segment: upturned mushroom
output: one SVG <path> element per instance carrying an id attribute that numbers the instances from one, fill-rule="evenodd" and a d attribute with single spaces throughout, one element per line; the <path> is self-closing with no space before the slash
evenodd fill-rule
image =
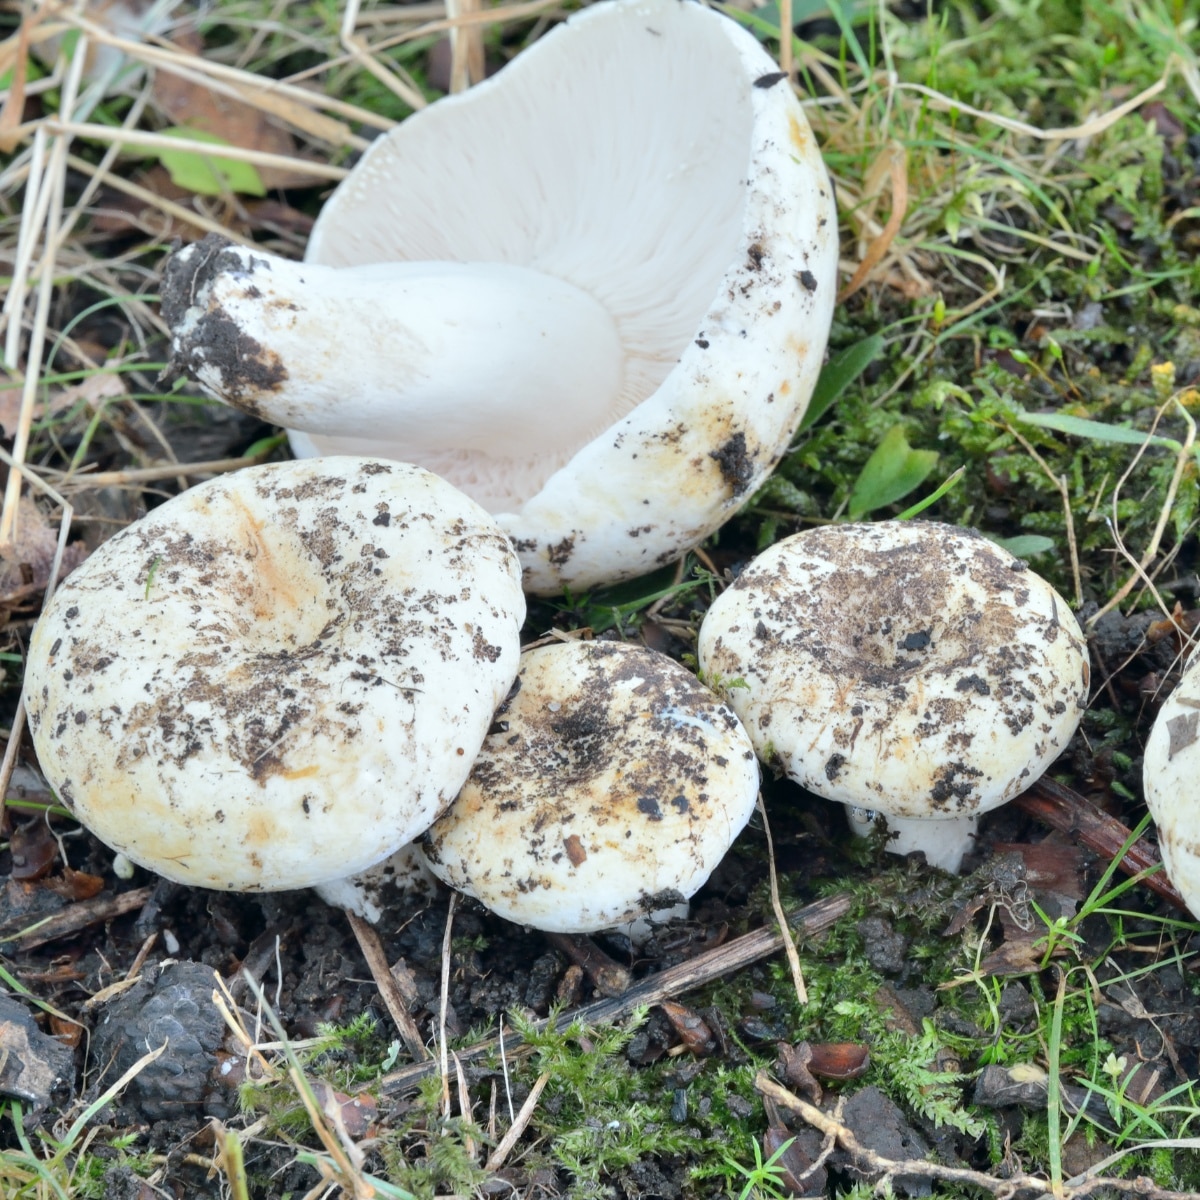
<path id="1" fill-rule="evenodd" d="M 207 394 L 291 428 L 297 454 L 363 452 L 417 462 L 448 479 L 496 515 L 521 555 L 528 591 L 547 593 L 633 577 L 679 557 L 722 523 L 775 466 L 801 420 L 821 364 L 836 292 L 837 224 L 832 189 L 807 120 L 787 80 L 753 36 L 723 14 L 680 0 L 614 0 L 577 13 L 476 89 L 438 101 L 375 142 L 324 207 L 302 264 L 208 239 L 175 255 L 163 283 L 163 313 L 172 327 L 173 373 L 189 375 Z"/>
<path id="2" fill-rule="evenodd" d="M 1080 720 L 1088 698 L 1089 669 L 1084 638 L 1065 601 L 1024 563 L 976 532 L 937 523 L 894 521 L 815 528 L 784 539 L 756 558 L 713 604 L 700 627 L 699 662 L 710 681 L 741 681 L 727 692 L 762 758 L 817 795 L 885 816 L 899 853 L 921 848 L 932 865 L 956 872 L 975 832 L 976 815 L 1001 805 L 1031 785 L 1064 749 Z"/>
<path id="3" fill-rule="evenodd" d="M 1200 823 L 1200 654 L 1194 653 L 1174 691 L 1167 697 L 1156 718 L 1145 748 L 1143 766 L 1143 783 L 1146 803 L 1154 820 L 1165 870 L 1193 914 L 1200 918 L 1200 840 L 1196 834 Z"/>
<path id="4" fill-rule="evenodd" d="M 424 831 L 457 793 L 517 669 L 524 604 L 518 563 L 505 536 L 475 503 L 420 467 L 366 458 L 333 457 L 256 467 L 194 487 L 113 536 L 63 583 L 37 623 L 26 662 L 25 701 L 41 767 L 59 796 L 100 839 L 138 864 L 184 884 L 255 892 L 304 887 L 363 871 Z"/>
<path id="5" fill-rule="evenodd" d="M 509 920 L 550 932 L 587 933 L 622 924 L 690 897 L 703 885 L 749 819 L 756 802 L 760 775 L 751 743 L 733 712 L 683 667 L 653 650 L 618 643 L 575 641 L 526 650 L 513 692 L 500 709 L 464 789 L 420 843 L 434 875 Z"/>

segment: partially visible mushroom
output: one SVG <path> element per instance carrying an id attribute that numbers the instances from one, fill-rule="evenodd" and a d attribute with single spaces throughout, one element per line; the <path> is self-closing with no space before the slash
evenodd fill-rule
<path id="1" fill-rule="evenodd" d="M 310 886 L 368 868 L 422 832 L 456 795 L 517 668 L 524 605 L 516 556 L 486 513 L 448 484 L 420 468 L 372 459 L 338 457 L 257 467 L 199 485 L 166 503 L 104 544 L 60 586 L 33 633 L 26 666 L 25 701 L 41 766 L 58 795 L 99 838 L 135 862 L 181 883 L 249 892 Z"/>
<path id="2" fill-rule="evenodd" d="M 970 842 L 976 816 L 1008 801 L 1035 781 L 1067 745 L 1086 707 L 1090 674 L 1083 635 L 1063 598 L 1023 563 L 976 532 L 937 523 L 895 522 L 819 527 L 782 540 L 758 557 L 712 605 L 701 626 L 698 651 L 702 670 L 711 681 L 743 681 L 727 693 L 763 759 L 818 795 L 884 815 L 903 837 L 899 850 L 923 849 L 931 864 L 955 872 Z"/>
<path id="3" fill-rule="evenodd" d="M 1146 802 L 1156 826 L 1159 845 L 1166 873 L 1194 915 L 1200 918 L 1200 805 L 1200 654 L 1194 653 L 1175 689 L 1166 699 L 1156 718 L 1144 752 L 1143 783 Z"/>
<path id="4" fill-rule="evenodd" d="M 756 801 L 760 776 L 752 745 L 733 712 L 680 665 L 652 650 L 618 643 L 574 641 L 532 649 L 523 654 L 516 687 L 499 712 L 463 791 L 421 842 L 430 867 L 438 877 L 509 920 L 551 932 L 584 933 L 612 927 L 690 897 L 707 879 L 749 819 Z"/>
<path id="5" fill-rule="evenodd" d="M 723 14 L 680 0 L 617 0 L 587 8 L 534 44 L 495 78 L 430 106 L 375 142 L 321 212 L 303 265 L 207 239 L 176 254 L 163 281 L 163 313 L 173 329 L 173 367 L 221 400 L 290 427 L 296 453 L 366 452 L 422 463 L 495 512 L 523 559 L 528 590 L 544 593 L 619 581 L 674 560 L 720 525 L 769 473 L 795 434 L 821 365 L 836 292 L 837 225 L 832 186 L 792 86 L 752 35 Z"/>
<path id="6" fill-rule="evenodd" d="M 408 843 L 374 865 L 350 875 L 315 885 L 314 891 L 328 905 L 346 910 L 373 924 L 379 924 L 387 910 L 399 908 L 409 913 L 417 906 L 426 906 L 434 900 L 438 892 L 439 884 L 416 845 Z"/>

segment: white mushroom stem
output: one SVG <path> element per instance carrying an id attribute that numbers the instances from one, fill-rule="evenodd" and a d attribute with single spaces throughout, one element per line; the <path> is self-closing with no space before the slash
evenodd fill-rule
<path id="1" fill-rule="evenodd" d="M 923 853 L 929 865 L 952 874 L 959 873 L 965 856 L 973 850 L 978 828 L 978 817 L 971 815 L 948 819 L 906 818 L 877 813 L 855 805 L 845 804 L 845 808 L 852 833 L 864 838 L 871 833 L 876 820 L 882 817 L 889 835 L 886 851 L 902 856 L 918 851 Z"/>
<path id="2" fill-rule="evenodd" d="M 209 238 L 176 254 L 164 281 L 163 310 L 173 328 L 172 371 L 190 374 L 213 397 L 275 423 L 319 434 L 401 441 L 413 455 L 453 447 L 503 456 L 519 454 L 530 434 L 551 417 L 558 437 L 585 440 L 604 427 L 622 383 L 624 356 L 614 319 L 598 301 L 574 285 L 527 267 L 504 263 L 390 262 L 342 268 L 294 262 Z"/>
<path id="3" fill-rule="evenodd" d="M 436 894 L 438 883 L 419 851 L 411 843 L 403 846 L 390 856 L 361 872 L 316 885 L 314 890 L 325 903 L 351 912 L 372 924 L 380 923 L 390 900 L 399 899 L 408 913 L 427 905 Z"/>

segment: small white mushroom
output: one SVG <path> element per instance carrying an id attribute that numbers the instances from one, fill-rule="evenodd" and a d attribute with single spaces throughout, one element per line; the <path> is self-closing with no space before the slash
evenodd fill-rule
<path id="1" fill-rule="evenodd" d="M 801 106 L 776 65 L 751 34 L 723 14 L 680 0 L 617 0 L 587 8 L 538 41 L 493 79 L 428 107 L 376 141 L 324 207 L 302 264 L 206 239 L 174 256 L 163 284 L 163 313 L 173 328 L 173 365 L 219 399 L 290 427 L 297 454 L 363 452 L 420 462 L 493 511 L 514 541 L 534 593 L 616 582 L 673 561 L 719 526 L 766 476 L 787 448 L 807 405 L 822 359 L 836 292 L 837 224 L 832 188 Z"/>
<path id="2" fill-rule="evenodd" d="M 930 864 L 957 871 L 978 815 L 1002 804 L 1030 786 L 1065 748 L 1086 707 L 1090 674 L 1083 635 L 1064 600 L 1026 565 L 976 532 L 935 523 L 895 522 L 821 527 L 786 538 L 759 556 L 713 604 L 701 625 L 699 663 L 709 681 L 743 681 L 727 693 L 763 759 L 820 796 L 885 815 L 903 839 L 899 850 L 924 849 Z"/>
<path id="3" fill-rule="evenodd" d="M 1144 752 L 1143 783 L 1146 802 L 1157 828 L 1158 841 L 1166 873 L 1194 915 L 1200 918 L 1200 654 L 1194 653 L 1175 690 L 1169 695 L 1158 713 Z"/>
<path id="4" fill-rule="evenodd" d="M 336 457 L 253 468 L 200 485 L 167 502 L 105 543 L 60 586 L 33 633 L 26 667 L 25 700 L 40 764 L 57 793 L 101 840 L 133 861 L 178 882 L 211 888 L 254 891 L 305 887 L 366 869 L 424 831 L 457 793 L 517 668 L 524 604 L 517 561 L 507 540 L 480 507 L 422 468 L 372 459 Z"/>
<path id="5" fill-rule="evenodd" d="M 577 641 L 531 649 L 523 655 L 515 691 L 501 708 L 462 793 L 421 842 L 432 871 L 441 879 L 509 920 L 551 932 L 586 933 L 611 927 L 689 898 L 708 878 L 753 813 L 760 777 L 752 745 L 733 712 L 679 664 L 646 648 L 614 643 Z"/>

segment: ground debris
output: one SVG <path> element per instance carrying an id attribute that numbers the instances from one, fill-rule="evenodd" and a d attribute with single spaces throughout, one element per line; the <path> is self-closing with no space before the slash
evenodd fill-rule
<path id="1" fill-rule="evenodd" d="M 13 1097 L 31 1105 L 35 1114 L 47 1108 L 53 1102 L 61 1103 L 70 1099 L 74 1091 L 74 1057 L 71 1049 L 56 1038 L 42 1032 L 25 1006 L 12 997 L 0 995 L 0 1094 Z"/>
<path id="2" fill-rule="evenodd" d="M 139 1072 L 122 1097 L 122 1104 L 135 1105 L 148 1120 L 166 1120 L 200 1112 L 226 1118 L 234 1112 L 233 1097 L 217 1086 L 218 1052 L 225 1042 L 226 1026 L 211 998 L 216 983 L 213 968 L 194 962 L 170 962 L 157 971 L 150 967 L 133 987 L 120 993 L 106 1005 L 92 1036 L 92 1059 L 109 1083 L 133 1066 L 147 1049 L 167 1045 L 162 1055 Z"/>
<path id="3" fill-rule="evenodd" d="M 929 1148 L 919 1133 L 908 1123 L 899 1107 L 876 1087 L 870 1086 L 861 1089 L 846 1099 L 841 1110 L 842 1120 L 855 1136 L 859 1145 L 898 1164 L 929 1158 Z M 920 1198 L 933 1192 L 929 1180 L 921 1174 L 890 1173 L 893 1189 L 903 1195 Z M 861 1178 L 870 1178 L 872 1173 L 852 1163 L 852 1174 Z"/>

